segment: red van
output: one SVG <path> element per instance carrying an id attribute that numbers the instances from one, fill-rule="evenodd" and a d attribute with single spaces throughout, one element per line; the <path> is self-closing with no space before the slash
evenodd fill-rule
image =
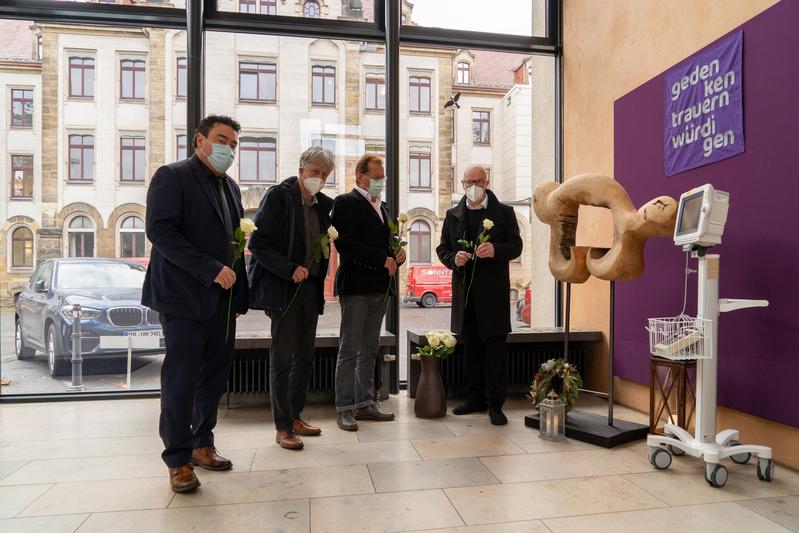
<path id="1" fill-rule="evenodd" d="M 428 308 L 432 307 L 438 302 L 452 302 L 451 271 L 445 266 L 415 266 L 409 268 L 408 273 L 406 292 L 402 302 L 414 302 L 421 307 Z"/>

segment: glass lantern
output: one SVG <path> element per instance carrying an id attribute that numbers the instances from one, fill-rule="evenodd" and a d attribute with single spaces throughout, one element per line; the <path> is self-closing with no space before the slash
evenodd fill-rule
<path id="1" fill-rule="evenodd" d="M 539 437 L 548 441 L 560 441 L 565 439 L 565 403 L 559 399 L 557 395 L 554 391 L 550 391 L 546 399 L 539 404 L 539 426 L 540 432 Z"/>

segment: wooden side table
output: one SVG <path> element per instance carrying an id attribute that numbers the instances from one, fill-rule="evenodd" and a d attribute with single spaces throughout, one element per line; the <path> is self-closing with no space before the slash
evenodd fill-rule
<path id="1" fill-rule="evenodd" d="M 664 434 L 664 427 L 665 423 L 672 423 L 688 431 L 694 417 L 696 402 L 695 390 L 696 360 L 676 361 L 651 355 L 650 360 L 650 434 Z"/>

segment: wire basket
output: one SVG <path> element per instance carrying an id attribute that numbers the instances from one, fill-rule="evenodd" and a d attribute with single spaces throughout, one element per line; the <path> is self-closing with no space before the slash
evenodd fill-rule
<path id="1" fill-rule="evenodd" d="M 649 334 L 650 344 L 650 351 L 652 355 L 673 360 L 687 360 L 708 359 L 712 357 L 711 341 L 712 325 L 711 320 L 682 315 L 677 317 L 655 318 L 649 318 L 647 330 Z"/>

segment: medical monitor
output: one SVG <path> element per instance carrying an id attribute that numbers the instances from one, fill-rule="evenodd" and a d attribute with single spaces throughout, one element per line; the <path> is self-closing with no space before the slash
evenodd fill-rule
<path id="1" fill-rule="evenodd" d="M 729 204 L 729 193 L 715 190 L 712 185 L 707 184 L 681 194 L 674 234 L 674 241 L 676 245 L 685 246 L 689 245 L 707 247 L 720 244 L 727 217 Z"/>

